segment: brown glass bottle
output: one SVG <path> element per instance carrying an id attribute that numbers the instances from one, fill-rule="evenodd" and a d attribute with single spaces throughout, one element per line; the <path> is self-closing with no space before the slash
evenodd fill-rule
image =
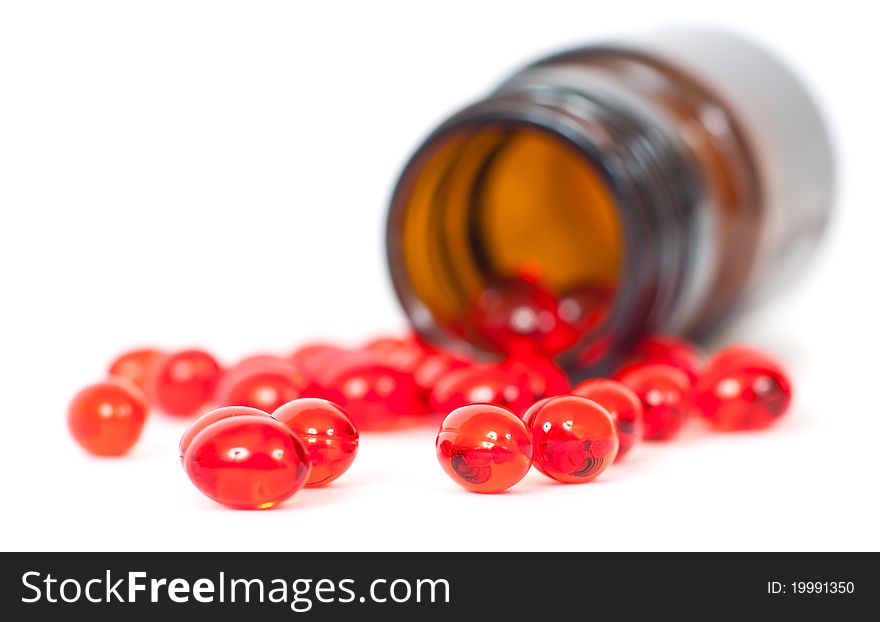
<path id="1" fill-rule="evenodd" d="M 488 96 L 452 116 L 430 135 L 405 167 L 391 200 L 387 245 L 393 284 L 415 328 L 430 340 L 477 354 L 504 354 L 505 344 L 487 340 L 473 325 L 472 307 L 482 292 L 525 275 L 561 302 L 573 292 L 601 292 L 607 298 L 600 323 L 587 326 L 557 357 L 570 371 L 600 370 L 649 331 L 701 336 L 761 293 L 784 285 L 816 245 L 828 220 L 833 192 L 833 165 L 829 138 L 815 103 L 790 71 L 763 50 L 722 32 L 666 31 L 624 43 L 585 47 L 548 58 L 519 71 Z"/>

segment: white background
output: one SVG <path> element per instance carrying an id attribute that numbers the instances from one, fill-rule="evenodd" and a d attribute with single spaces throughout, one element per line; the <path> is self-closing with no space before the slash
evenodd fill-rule
<path id="1" fill-rule="evenodd" d="M 878 498 L 880 411 L 878 404 L 878 138 L 877 24 L 861 3 L 680 2 L 539 2 L 345 3 L 116 2 L 9 2 L 0 9 L 0 461 L 0 549 L 311 549 L 478 550 L 545 549 L 880 549 Z M 842 172 L 837 218 L 821 254 L 798 284 L 733 327 L 719 342 L 742 339 L 775 351 L 790 364 L 797 384 L 796 405 L 786 421 L 765 434 L 722 436 L 691 427 L 676 443 L 640 447 L 593 485 L 560 486 L 534 472 L 508 495 L 469 495 L 446 478 L 435 461 L 432 429 L 362 437 L 361 454 L 349 474 L 327 490 L 303 491 L 279 509 L 261 513 L 228 511 L 198 494 L 181 471 L 175 447 L 185 423 L 155 415 L 136 449 L 125 459 L 90 458 L 67 436 L 66 404 L 78 387 L 100 378 L 113 354 L 139 344 L 208 346 L 228 361 L 253 351 L 288 351 L 299 341 L 321 337 L 352 341 L 405 326 L 386 276 L 382 235 L 387 198 L 404 160 L 428 130 L 453 109 L 482 94 L 520 64 L 560 48 L 661 25 L 710 23 L 749 35 L 791 62 L 818 94 L 835 130 Z"/>

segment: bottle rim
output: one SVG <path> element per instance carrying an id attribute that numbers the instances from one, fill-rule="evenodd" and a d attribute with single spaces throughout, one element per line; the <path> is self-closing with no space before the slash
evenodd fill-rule
<path id="1" fill-rule="evenodd" d="M 414 183 L 437 150 L 452 137 L 489 125 L 529 127 L 545 132 L 573 148 L 595 170 L 611 194 L 619 219 L 624 252 L 618 283 L 608 315 L 601 324 L 556 358 L 565 369 L 607 374 L 615 360 L 647 332 L 664 323 L 671 313 L 693 257 L 689 250 L 696 232 L 689 210 L 697 209 L 701 187 L 675 140 L 664 133 L 632 107 L 601 92 L 588 93 L 564 87 L 539 85 L 511 90 L 503 90 L 456 113 L 432 132 L 408 161 L 393 192 L 386 227 L 386 250 L 393 287 L 415 329 L 429 340 L 480 359 L 481 352 L 474 345 L 435 322 L 429 309 L 417 297 L 406 270 L 400 233 Z M 580 359 L 598 344 L 614 344 L 595 361 L 588 364 Z"/>

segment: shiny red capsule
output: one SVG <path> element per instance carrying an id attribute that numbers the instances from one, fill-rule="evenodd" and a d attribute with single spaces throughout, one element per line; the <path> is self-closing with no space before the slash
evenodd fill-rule
<path id="1" fill-rule="evenodd" d="M 644 440 L 664 440 L 672 438 L 681 428 L 692 410 L 692 388 L 688 376 L 678 368 L 662 364 L 644 364 L 634 366 L 620 376 L 619 381 L 636 393 L 642 403 Z"/>
<path id="2" fill-rule="evenodd" d="M 631 450 L 633 446 L 641 440 L 643 432 L 643 418 L 641 401 L 635 393 L 623 384 L 612 380 L 599 378 L 583 381 L 572 390 L 572 394 L 591 400 L 604 408 L 611 416 L 615 424 L 619 441 L 619 448 L 616 460 L 619 460 Z"/>
<path id="3" fill-rule="evenodd" d="M 579 331 L 559 318 L 559 301 L 557 297 L 534 282 L 518 279 L 500 280 L 485 287 L 473 303 L 469 313 L 470 325 L 480 338 L 501 353 L 514 354 L 541 352 L 547 355 L 555 355 L 572 346 L 579 336 Z"/>
<path id="4" fill-rule="evenodd" d="M 312 487 L 324 486 L 335 480 L 347 471 L 354 461 L 357 453 L 359 438 L 357 429 L 342 409 L 334 403 L 319 398 L 306 398 L 292 401 L 275 410 L 272 416 L 288 427 L 304 442 L 309 454 L 312 469 L 305 486 Z"/>
<path id="5" fill-rule="evenodd" d="M 151 384 L 152 395 L 157 406 L 166 413 L 178 416 L 191 416 L 196 414 L 212 401 L 217 387 L 223 373 L 221 366 L 209 353 L 195 349 L 177 352 L 164 358 L 158 366 Z"/>
<path id="6" fill-rule="evenodd" d="M 462 407 L 451 412 L 444 420 L 436 440 L 436 454 L 443 469 L 455 482 L 470 491 L 482 493 L 499 493 L 508 489 L 522 479 L 530 468 L 532 456 L 532 437 L 524 422 L 511 412 L 501 407 L 484 404 L 476 404 Z"/>
<path id="7" fill-rule="evenodd" d="M 146 401 L 141 391 L 128 381 L 112 379 L 85 387 L 73 399 L 68 410 L 68 424 L 71 434 L 78 443 L 92 454 L 104 456 L 118 456 L 127 452 L 139 440 L 147 415 Z"/>
<path id="8" fill-rule="evenodd" d="M 270 417 L 269 413 L 263 411 L 255 408 L 240 406 L 228 406 L 216 409 L 199 417 L 187 430 L 183 435 L 179 443 L 179 454 L 181 462 L 183 462 L 187 451 L 194 438 L 203 430 L 210 425 L 218 421 L 232 417 L 241 416 L 263 416 Z"/>
<path id="9" fill-rule="evenodd" d="M 614 422 L 610 414 L 596 402 L 577 396 L 569 395 L 544 399 L 532 406 L 524 416 L 524 421 L 531 431 L 534 447 L 533 461 L 536 468 L 549 477 L 564 483 L 583 483 L 593 480 L 610 466 L 618 454 L 619 442 Z"/>
<path id="10" fill-rule="evenodd" d="M 493 364 L 482 364 L 453 370 L 438 379 L 430 395 L 430 407 L 433 413 L 448 413 L 465 405 L 480 403 L 492 404 L 506 408 L 520 415 L 537 399 L 531 377 L 522 371 Z"/>
<path id="11" fill-rule="evenodd" d="M 725 349 L 712 358 L 701 375 L 695 390 L 695 403 L 700 413 L 718 430 L 728 431 L 761 429 L 770 425 L 787 412 L 791 402 L 792 388 L 788 375 L 779 363 L 770 355 L 754 349 L 740 346 Z"/>
<path id="12" fill-rule="evenodd" d="M 322 397 L 340 406 L 359 430 L 379 430 L 394 427 L 407 417 L 424 415 L 426 410 L 422 395 L 411 374 L 382 363 L 368 353 L 360 353 L 340 357 L 327 367 L 319 380 L 323 388 Z"/>
<path id="13" fill-rule="evenodd" d="M 184 458 L 184 467 L 191 481 L 203 494 L 220 503 L 236 509 L 266 509 L 277 505 L 296 493 L 307 481 L 310 469 L 307 447 L 286 426 L 270 417 L 245 415 L 224 418 L 207 426 L 192 439 Z"/>
<path id="14" fill-rule="evenodd" d="M 138 349 L 123 353 L 112 362 L 107 373 L 112 377 L 120 377 L 129 381 L 140 389 L 146 395 L 150 388 L 150 383 L 153 371 L 164 355 L 161 351 L 154 349 Z"/>

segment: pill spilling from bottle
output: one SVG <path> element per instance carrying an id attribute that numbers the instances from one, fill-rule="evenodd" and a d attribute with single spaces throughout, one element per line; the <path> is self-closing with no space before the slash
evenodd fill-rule
<path id="1" fill-rule="evenodd" d="M 591 378 L 573 386 L 552 359 L 525 347 L 506 359 L 494 362 L 477 361 L 430 345 L 416 335 L 379 337 L 353 349 L 330 343 L 309 343 L 283 355 L 257 354 L 225 367 L 209 352 L 193 349 L 170 352 L 146 349 L 128 351 L 110 364 L 106 379 L 82 389 L 69 404 L 68 423 L 73 438 L 89 453 L 104 456 L 122 456 L 137 443 L 151 411 L 195 419 L 179 442 L 179 456 L 185 472 L 197 489 L 212 499 L 234 509 L 267 509 L 278 505 L 302 489 L 326 485 L 343 476 L 356 459 L 360 431 L 393 431 L 416 425 L 438 425 L 435 450 L 441 466 L 451 479 L 470 492 L 501 493 L 518 483 L 532 468 L 561 483 L 583 483 L 597 479 L 641 442 L 673 440 L 689 418 L 700 418 L 714 431 L 746 431 L 767 428 L 788 411 L 793 390 L 787 373 L 771 355 L 742 345 L 723 349 L 708 360 L 691 343 L 663 335 L 642 340 L 610 378 Z"/>

